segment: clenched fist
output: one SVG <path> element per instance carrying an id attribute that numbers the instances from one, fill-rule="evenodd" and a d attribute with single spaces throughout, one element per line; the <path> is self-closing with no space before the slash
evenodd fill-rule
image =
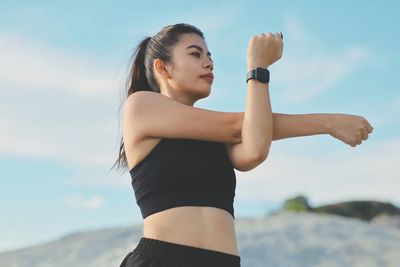
<path id="1" fill-rule="evenodd" d="M 365 118 L 361 116 L 342 114 L 332 114 L 330 121 L 328 126 L 330 135 L 353 147 L 362 143 L 362 140 L 368 140 L 368 135 L 372 132 L 373 128 L 370 124 Z"/>
<path id="2" fill-rule="evenodd" d="M 247 55 L 248 70 L 252 70 L 258 67 L 266 68 L 281 58 L 283 50 L 283 39 L 281 33 L 277 33 L 273 34 L 269 33 L 264 33 L 259 35 L 253 36 L 250 40 L 248 44 Z"/>

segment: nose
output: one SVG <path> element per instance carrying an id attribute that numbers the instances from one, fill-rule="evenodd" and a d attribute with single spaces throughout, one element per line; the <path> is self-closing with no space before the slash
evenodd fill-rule
<path id="1" fill-rule="evenodd" d="M 205 67 L 209 68 L 208 67 L 212 70 L 213 70 L 214 66 L 213 62 L 209 57 L 208 59 L 205 66 Z"/>

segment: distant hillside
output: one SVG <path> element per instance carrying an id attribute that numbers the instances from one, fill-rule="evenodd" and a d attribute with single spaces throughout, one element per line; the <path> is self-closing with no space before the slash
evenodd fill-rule
<path id="1" fill-rule="evenodd" d="M 351 201 L 335 203 L 327 205 L 316 207 L 310 207 L 308 203 L 308 199 L 304 196 L 301 195 L 296 197 L 286 200 L 283 206 L 282 210 L 287 211 L 305 211 L 310 212 L 331 214 L 338 215 L 351 218 L 355 218 L 367 221 L 370 221 L 377 216 L 383 216 L 381 215 L 392 216 L 400 216 L 400 209 L 396 207 L 390 203 L 374 201 Z"/>
<path id="2" fill-rule="evenodd" d="M 85 232 L 71 234 L 60 238 L 53 241 L 35 246 L 8 252 L 0 253 L 0 267 L 62 267 L 73 267 L 86 266 L 101 267 L 120 266 L 116 264 L 127 251 L 133 247 L 142 234 L 142 225 L 131 226 Z"/>
<path id="3" fill-rule="evenodd" d="M 367 267 L 400 266 L 400 230 L 397 228 L 334 215 L 299 212 L 283 212 L 258 218 L 236 218 L 235 223 L 239 253 L 243 267 L 263 267 L 267 266 L 280 267 L 303 267 L 324 266 L 335 267 L 360 266 Z M 131 226 L 72 234 L 48 243 L 14 251 L 0 253 L 0 267 L 117 267 L 128 252 L 136 246 L 142 234 L 142 225 L 133 225 Z"/>

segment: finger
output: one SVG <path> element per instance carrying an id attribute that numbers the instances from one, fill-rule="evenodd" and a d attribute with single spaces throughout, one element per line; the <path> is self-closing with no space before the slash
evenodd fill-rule
<path id="1" fill-rule="evenodd" d="M 373 129 L 373 128 L 369 122 L 364 118 L 363 122 L 364 126 L 368 133 L 371 133 Z"/>
<path id="2" fill-rule="evenodd" d="M 352 138 L 351 141 L 348 142 L 348 144 L 352 147 L 356 146 L 356 142 L 357 142 L 356 138 Z"/>
<path id="3" fill-rule="evenodd" d="M 361 142 L 360 143 L 361 138 L 360 134 L 359 136 L 358 134 L 353 142 L 354 146 L 356 146 L 360 144 Z"/>
<path id="4" fill-rule="evenodd" d="M 368 123 L 367 124 L 367 129 L 368 133 L 371 133 L 373 131 L 373 127 Z"/>
<path id="5" fill-rule="evenodd" d="M 368 134 L 368 133 L 372 132 L 371 131 L 368 125 L 365 125 L 363 132 L 363 136 L 364 138 L 364 133 Z"/>
<path id="6" fill-rule="evenodd" d="M 354 143 L 354 147 L 355 146 L 360 144 L 362 139 L 361 134 L 357 134 L 355 139 L 353 143 Z"/>
<path id="7" fill-rule="evenodd" d="M 357 139 L 357 143 L 359 146 L 362 142 L 362 136 L 359 135 Z"/>
<path id="8" fill-rule="evenodd" d="M 365 129 L 362 133 L 362 138 L 363 140 L 367 140 L 368 138 L 368 133 Z"/>

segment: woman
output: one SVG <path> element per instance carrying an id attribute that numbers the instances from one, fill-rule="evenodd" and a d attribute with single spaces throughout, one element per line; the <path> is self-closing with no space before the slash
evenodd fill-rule
<path id="1" fill-rule="evenodd" d="M 281 58 L 283 49 L 283 37 L 281 33 L 256 35 L 250 39 L 247 52 L 248 77 L 246 111 L 237 113 L 212 111 L 193 107 L 194 103 L 210 94 L 213 77 L 213 62 L 202 32 L 194 26 L 181 23 L 165 27 L 153 37 L 146 38 L 138 45 L 128 81 L 128 96 L 123 106 L 122 119 L 122 132 L 123 138 L 117 163 L 129 169 L 136 200 L 144 220 L 144 233 L 136 248 L 125 257 L 120 266 L 241 266 L 235 234 L 233 202 L 235 194 L 236 182 L 234 168 L 241 171 L 249 171 L 265 161 L 272 141 L 289 137 L 328 133 L 353 147 L 367 139 L 372 128 L 363 117 L 339 114 L 284 115 L 272 113 L 269 95 L 269 66 Z"/>

